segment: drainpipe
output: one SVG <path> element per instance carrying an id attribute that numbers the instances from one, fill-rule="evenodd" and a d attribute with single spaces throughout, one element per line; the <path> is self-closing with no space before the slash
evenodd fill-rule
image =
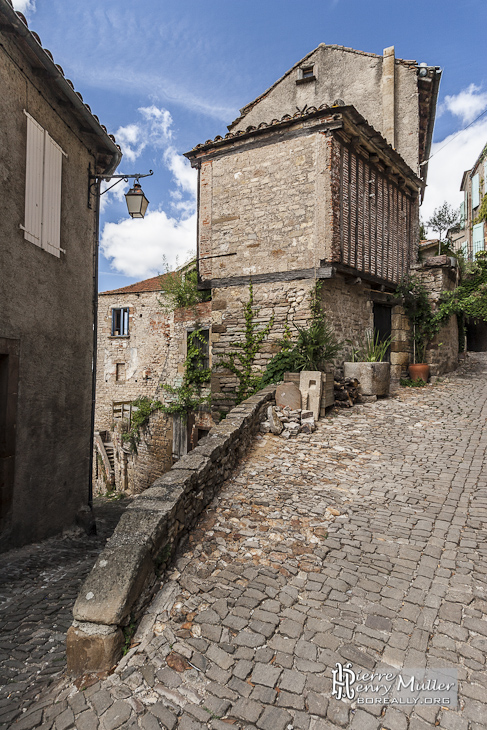
<path id="1" fill-rule="evenodd" d="M 95 410 L 96 394 L 96 377 L 97 355 L 97 325 L 98 303 L 98 268 L 99 246 L 100 206 L 100 190 L 101 180 L 98 178 L 95 183 L 94 193 L 95 201 L 95 218 L 93 275 L 93 344 L 92 367 L 92 400 L 91 413 L 90 436 L 90 463 L 88 493 L 88 504 L 91 509 L 93 505 L 93 463 L 94 441 Z"/>

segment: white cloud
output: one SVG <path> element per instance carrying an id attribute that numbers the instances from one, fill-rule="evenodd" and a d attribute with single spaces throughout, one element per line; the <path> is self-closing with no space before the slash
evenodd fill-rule
<path id="1" fill-rule="evenodd" d="M 429 163 L 428 174 L 428 184 L 423 205 L 421 207 L 421 217 L 424 222 L 431 216 L 436 208 L 446 201 L 455 208 L 459 206 L 463 198 L 460 188 L 463 172 L 472 168 L 487 141 L 487 119 L 483 119 L 462 132 L 454 139 L 455 133 L 450 135 L 440 142 L 433 144 L 431 152 L 432 159 Z"/>
<path id="2" fill-rule="evenodd" d="M 30 12 L 34 12 L 36 8 L 35 7 L 35 0 L 13 0 L 13 5 L 14 9 L 23 13 Z"/>
<path id="3" fill-rule="evenodd" d="M 162 163 L 171 171 L 176 188 L 170 192 L 173 202 L 174 215 L 170 215 L 160 208 L 148 212 L 144 220 L 125 219 L 115 223 L 107 223 L 103 229 L 100 246 L 105 257 L 111 261 L 111 267 L 131 277 L 147 278 L 161 272 L 164 256 L 172 269 L 176 264 L 176 258 L 183 261 L 196 249 L 196 195 L 197 175 L 185 158 L 181 156 L 171 144 L 172 134 L 171 130 L 172 120 L 169 111 L 153 106 L 138 109 L 142 119 L 117 130 L 116 137 L 127 160 L 133 163 L 147 147 L 160 150 Z M 111 200 L 121 201 L 128 187 L 127 183 L 121 183 L 101 198 L 101 210 L 105 211 Z M 111 186 L 109 182 L 103 184 L 102 189 Z"/>
<path id="4" fill-rule="evenodd" d="M 188 218 L 180 219 L 168 217 L 162 209 L 147 213 L 143 220 L 126 219 L 118 223 L 107 223 L 104 227 L 101 240 L 101 249 L 106 258 L 111 260 L 112 267 L 128 276 L 144 279 L 162 273 L 164 256 L 167 260 L 171 270 L 176 266 L 176 259 L 183 261 L 196 250 L 196 212 Z"/>
<path id="5" fill-rule="evenodd" d="M 439 110 L 441 114 L 447 111 L 460 118 L 465 125 L 471 122 L 487 107 L 487 92 L 482 92 L 480 87 L 472 83 L 467 88 L 462 90 L 456 95 L 447 95 Z"/>

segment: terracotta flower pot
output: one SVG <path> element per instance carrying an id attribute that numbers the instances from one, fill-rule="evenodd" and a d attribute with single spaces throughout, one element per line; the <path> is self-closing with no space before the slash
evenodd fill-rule
<path id="1" fill-rule="evenodd" d="M 425 382 L 428 382 L 430 371 L 429 365 L 424 363 L 418 364 L 410 364 L 408 368 L 410 377 L 413 380 L 421 379 Z"/>

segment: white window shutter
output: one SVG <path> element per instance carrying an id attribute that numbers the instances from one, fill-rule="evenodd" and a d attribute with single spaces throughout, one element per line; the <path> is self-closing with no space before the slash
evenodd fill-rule
<path id="1" fill-rule="evenodd" d="M 475 174 L 472 179 L 472 208 L 476 208 L 480 203 L 480 191 L 479 178 L 479 174 Z"/>
<path id="2" fill-rule="evenodd" d="M 484 250 L 484 226 L 483 222 L 473 226 L 472 233 L 473 254 L 475 255 L 477 253 Z"/>
<path id="3" fill-rule="evenodd" d="M 25 205 L 24 236 L 27 240 L 37 245 L 41 246 L 42 214 L 42 198 L 44 167 L 44 129 L 31 117 L 27 115 L 27 138 L 26 171 Z"/>
<path id="4" fill-rule="evenodd" d="M 60 255 L 60 230 L 61 196 L 62 152 L 58 145 L 54 142 L 47 132 L 45 133 L 44 174 L 43 197 L 42 244 L 42 248 L 51 253 L 59 257 Z"/>

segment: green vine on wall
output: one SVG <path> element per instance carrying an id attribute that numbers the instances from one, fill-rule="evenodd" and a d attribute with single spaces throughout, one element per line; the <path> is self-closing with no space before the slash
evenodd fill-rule
<path id="1" fill-rule="evenodd" d="M 171 397 L 168 403 L 161 405 L 161 409 L 164 413 L 172 415 L 177 414 L 185 418 L 190 411 L 196 410 L 200 405 L 211 402 L 211 394 L 203 394 L 203 390 L 211 378 L 211 369 L 205 366 L 206 354 L 205 350 L 207 343 L 201 331 L 201 326 L 197 325 L 194 331 L 187 335 L 187 355 L 183 365 L 185 370 L 181 386 L 173 386 L 166 384 L 162 387 Z"/>
<path id="2" fill-rule="evenodd" d="M 237 378 L 238 382 L 235 397 L 236 405 L 259 390 L 261 383 L 261 376 L 254 372 L 254 367 L 256 356 L 260 350 L 263 342 L 268 336 L 274 322 L 274 314 L 266 326 L 262 328 L 261 324 L 254 321 L 260 310 L 254 307 L 253 284 L 249 282 L 249 298 L 244 307 L 245 326 L 242 340 L 232 342 L 230 347 L 237 348 L 227 353 L 223 359 L 218 362 L 217 367 L 227 369 Z"/>
<path id="3" fill-rule="evenodd" d="M 323 371 L 327 362 L 332 361 L 342 349 L 343 345 L 337 339 L 333 329 L 328 323 L 321 305 L 321 297 L 322 281 L 317 281 L 310 294 L 311 321 L 307 329 L 293 324 L 298 336 L 293 340 L 289 326 L 286 322 L 284 338 L 278 343 L 283 349 L 272 358 L 268 364 L 262 380 L 262 385 L 282 381 L 285 372 L 299 372 L 304 370 Z"/>
<path id="4" fill-rule="evenodd" d="M 152 414 L 157 411 L 163 408 L 162 403 L 157 400 L 152 400 L 145 396 L 138 398 L 132 402 L 132 412 L 130 425 L 130 429 L 122 434 L 122 440 L 129 443 L 132 452 L 137 453 L 141 437 L 141 429 L 147 425 Z"/>

